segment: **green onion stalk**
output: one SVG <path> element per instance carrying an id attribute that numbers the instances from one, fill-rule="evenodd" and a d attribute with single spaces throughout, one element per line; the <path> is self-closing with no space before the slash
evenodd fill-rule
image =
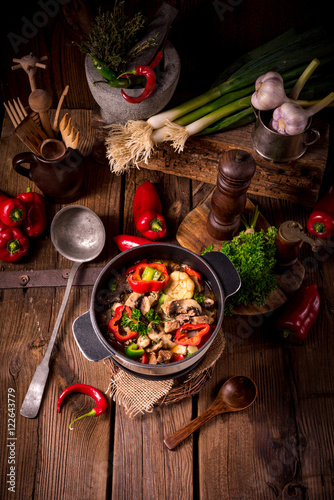
<path id="1" fill-rule="evenodd" d="M 286 91 L 298 96 L 302 90 L 307 80 L 312 81 L 311 75 L 320 63 L 330 64 L 334 59 L 333 43 L 323 42 L 321 30 L 314 29 L 301 35 L 297 35 L 291 30 L 283 35 L 246 54 L 221 75 L 225 81 L 217 80 L 216 85 L 202 94 L 175 107 L 152 116 L 147 120 L 131 120 L 124 124 L 113 124 L 108 126 L 109 130 L 106 140 L 107 156 L 112 173 L 121 174 L 133 166 L 138 166 L 142 162 L 147 163 L 156 145 L 169 140 L 176 151 L 181 152 L 188 137 L 212 133 L 249 123 L 254 119 L 251 104 L 251 96 L 254 91 L 254 83 L 258 77 L 268 71 L 279 71 L 284 80 Z M 311 104 L 301 95 L 296 102 L 306 107 Z M 322 86 L 326 78 L 326 72 L 322 81 Z"/>

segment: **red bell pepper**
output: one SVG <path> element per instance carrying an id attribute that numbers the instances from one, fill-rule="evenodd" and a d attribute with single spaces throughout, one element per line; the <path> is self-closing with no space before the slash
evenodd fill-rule
<path id="1" fill-rule="evenodd" d="M 317 203 L 313 209 L 309 217 L 307 224 L 307 229 L 309 233 L 313 236 L 320 238 L 328 238 L 334 235 L 334 186 L 331 186 L 327 192 Z"/>
<path id="2" fill-rule="evenodd" d="M 16 262 L 20 260 L 28 251 L 29 245 L 29 240 L 22 232 L 18 227 L 14 227 L 12 228 L 8 228 L 4 230 L 0 233 L 0 260 L 7 262 Z"/>
<path id="3" fill-rule="evenodd" d="M 24 202 L 16 198 L 8 198 L 0 202 L 0 218 L 3 223 L 4 224 L 9 227 L 15 227 L 22 223 L 26 216 L 27 211 L 26 206 Z"/>
<path id="4" fill-rule="evenodd" d="M 316 285 L 314 284 L 308 286 L 302 287 L 284 306 L 281 314 L 277 320 L 276 326 L 282 338 L 290 340 L 294 340 L 301 341 L 305 339 L 309 331 L 315 322 L 319 313 L 320 307 L 320 296 Z"/>
<path id="5" fill-rule="evenodd" d="M 113 238 L 116 244 L 120 251 L 124 251 L 137 246 L 151 243 L 153 242 L 149 240 L 141 237 L 123 234 L 117 236 Z"/>
<path id="6" fill-rule="evenodd" d="M 152 183 L 148 181 L 146 181 L 137 188 L 134 198 L 133 205 L 133 209 L 134 221 L 136 229 L 146 238 L 155 240 L 163 238 L 167 232 L 166 224 L 163 216 L 162 215 L 162 208 L 160 199 L 158 194 Z"/>
<path id="7" fill-rule="evenodd" d="M 147 259 L 143 259 L 143 260 L 133 265 L 126 269 L 125 274 L 127 276 L 135 271 L 139 263 L 145 263 L 145 264 L 147 263 Z"/>
<path id="8" fill-rule="evenodd" d="M 159 291 L 168 283 L 169 277 L 166 267 L 160 263 L 139 263 L 136 268 L 133 274 L 128 275 L 128 281 L 133 291 L 139 293 L 145 293 L 153 291 Z"/>
<path id="9" fill-rule="evenodd" d="M 185 266 L 185 272 L 191 277 L 197 277 L 200 282 L 202 281 L 201 275 L 199 273 L 188 266 Z"/>
<path id="10" fill-rule="evenodd" d="M 138 336 L 138 332 L 129 330 L 124 336 L 120 332 L 119 325 L 121 321 L 123 315 L 123 311 L 125 311 L 130 319 L 132 312 L 128 306 L 122 305 L 116 308 L 114 317 L 109 320 L 108 326 L 108 330 L 113 334 L 115 338 L 118 342 L 123 343 Z M 132 320 L 135 322 L 137 320 Z"/>
<path id="11" fill-rule="evenodd" d="M 210 325 L 205 323 L 200 324 L 186 324 L 180 327 L 176 332 L 174 342 L 179 345 L 185 345 L 196 346 L 200 344 L 202 338 L 210 329 Z M 190 331 L 196 331 L 196 335 L 189 337 L 188 333 Z"/>
<path id="12" fill-rule="evenodd" d="M 8 199 L 9 197 L 4 193 L 0 191 L 0 203 L 3 201 Z"/>
<path id="13" fill-rule="evenodd" d="M 16 198 L 24 202 L 26 206 L 27 210 L 27 214 L 21 225 L 23 231 L 27 236 L 32 237 L 37 237 L 41 235 L 44 231 L 46 227 L 46 210 L 45 199 L 43 195 L 31 191 L 31 188 L 28 187 L 25 193 L 18 194 Z"/>

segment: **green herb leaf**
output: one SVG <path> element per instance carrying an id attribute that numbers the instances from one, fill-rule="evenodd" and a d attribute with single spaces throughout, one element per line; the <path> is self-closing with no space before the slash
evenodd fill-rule
<path id="1" fill-rule="evenodd" d="M 161 322 L 161 320 L 158 313 L 153 309 L 151 308 L 145 315 L 145 316 L 151 323 L 160 324 Z"/>

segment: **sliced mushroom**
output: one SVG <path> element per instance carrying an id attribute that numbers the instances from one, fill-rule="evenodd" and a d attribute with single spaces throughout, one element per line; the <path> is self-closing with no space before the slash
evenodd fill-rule
<path id="1" fill-rule="evenodd" d="M 142 315 L 145 315 L 152 307 L 157 301 L 159 297 L 159 294 L 155 292 L 152 292 L 148 295 L 143 297 L 140 308 Z"/>
<path id="2" fill-rule="evenodd" d="M 150 338 L 146 335 L 139 335 L 136 341 L 138 348 L 143 349 L 147 347 L 150 343 Z"/>
<path id="3" fill-rule="evenodd" d="M 162 340 L 159 341 L 159 342 L 146 349 L 147 352 L 150 353 L 155 352 L 162 348 L 163 344 Z"/>
<path id="4" fill-rule="evenodd" d="M 185 314 L 180 314 L 176 316 L 175 319 L 180 322 L 181 325 L 189 322 L 189 317 L 190 319 L 189 315 Z"/>
<path id="5" fill-rule="evenodd" d="M 172 336 L 171 334 L 164 334 L 161 339 L 163 343 L 163 348 L 166 349 L 170 349 L 176 346 L 177 344 L 171 340 Z"/>
<path id="6" fill-rule="evenodd" d="M 208 297 L 202 302 L 202 307 L 206 309 L 209 309 L 213 307 L 215 303 L 216 302 L 212 299 Z"/>
<path id="7" fill-rule="evenodd" d="M 148 337 L 151 341 L 156 343 L 160 341 L 164 332 L 158 333 L 156 332 L 152 329 L 148 331 L 147 335 Z"/>
<path id="8" fill-rule="evenodd" d="M 128 297 L 125 302 L 125 305 L 128 306 L 133 309 L 134 308 L 137 306 L 137 301 L 145 295 L 136 292 L 132 292 Z"/>
<path id="9" fill-rule="evenodd" d="M 182 300 L 172 300 L 164 303 L 161 307 L 163 311 L 168 317 L 172 317 L 181 314 L 187 314 L 190 316 L 200 315 L 202 313 L 202 309 L 199 303 L 193 299 L 184 299 Z"/>

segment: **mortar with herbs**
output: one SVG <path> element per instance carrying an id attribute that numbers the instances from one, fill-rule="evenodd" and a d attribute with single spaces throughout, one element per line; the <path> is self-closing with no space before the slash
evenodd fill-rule
<path id="1" fill-rule="evenodd" d="M 148 23 L 140 11 L 132 17 L 127 16 L 124 10 L 124 1 L 115 0 L 113 10 L 106 12 L 99 11 L 92 25 L 90 33 L 79 42 L 74 43 L 82 52 L 86 54 L 85 63 L 86 76 L 90 90 L 100 109 L 101 116 L 107 124 L 114 123 L 124 123 L 129 120 L 136 119 L 146 119 L 153 114 L 160 111 L 170 100 L 175 90 L 180 75 L 180 62 L 177 52 L 167 38 L 171 24 L 177 14 L 177 10 L 165 3 L 160 7 L 152 21 Z"/>

